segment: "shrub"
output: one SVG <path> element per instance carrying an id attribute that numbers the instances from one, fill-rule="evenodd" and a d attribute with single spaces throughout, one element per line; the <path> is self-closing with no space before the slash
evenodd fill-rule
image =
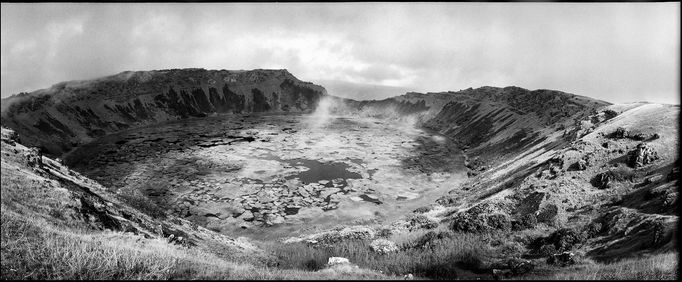
<path id="1" fill-rule="evenodd" d="M 492 214 L 487 216 L 487 223 L 489 227 L 494 229 L 509 230 L 511 229 L 511 222 L 508 216 L 504 214 L 498 213 L 494 214 Z"/>
<path id="2" fill-rule="evenodd" d="M 379 237 L 390 237 L 392 234 L 393 233 L 391 229 L 387 228 L 383 228 L 381 229 L 380 229 L 377 235 Z"/>
<path id="3" fill-rule="evenodd" d="M 547 242 L 554 245 L 558 252 L 570 251 L 574 246 L 583 243 L 586 239 L 582 233 L 570 228 L 563 228 L 554 232 L 547 237 Z"/>
<path id="4" fill-rule="evenodd" d="M 411 244 L 411 247 L 416 248 L 423 248 L 432 245 L 434 241 L 453 237 L 453 233 L 449 231 L 441 232 L 429 231 L 429 232 L 420 237 Z"/>
<path id="5" fill-rule="evenodd" d="M 512 230 L 520 230 L 533 228 L 537 225 L 538 221 L 536 215 L 532 213 L 528 213 L 515 220 L 512 220 L 511 224 L 512 226 Z"/>
<path id="6" fill-rule="evenodd" d="M 521 225 L 526 228 L 533 228 L 537 225 L 538 221 L 536 215 L 532 213 L 530 213 L 521 217 Z"/>
<path id="7" fill-rule="evenodd" d="M 543 256 L 549 256 L 554 254 L 557 253 L 556 247 L 555 246 L 551 244 L 546 244 L 548 245 L 543 245 L 539 250 L 539 254 Z"/>
<path id="8" fill-rule="evenodd" d="M 398 251 L 398 248 L 394 242 L 384 239 L 376 239 L 371 242 L 370 247 L 371 250 L 378 253 L 384 254 Z"/>
<path id="9" fill-rule="evenodd" d="M 470 213 L 463 212 L 455 214 L 452 218 L 453 220 L 450 226 L 453 231 L 472 232 L 479 232 L 484 231 L 488 229 L 486 225 L 484 216 L 480 215 L 476 216 L 470 214 Z"/>
<path id="10" fill-rule="evenodd" d="M 455 205 L 459 202 L 460 198 L 454 195 L 444 195 L 437 199 L 436 202 L 437 203 L 443 206 L 448 207 Z"/>
<path id="11" fill-rule="evenodd" d="M 590 222 L 585 228 L 586 239 L 587 238 L 592 238 L 602 232 L 603 227 L 601 223 L 597 222 Z"/>
<path id="12" fill-rule="evenodd" d="M 422 206 L 424 207 L 420 207 L 414 210 L 414 213 L 425 213 L 430 211 L 431 209 L 431 207 L 427 206 Z"/>
<path id="13" fill-rule="evenodd" d="M 554 221 L 557 216 L 559 211 L 557 206 L 553 204 L 548 204 L 550 205 L 545 206 L 542 210 L 537 216 L 537 221 L 542 222 L 549 224 L 554 224 Z"/>
<path id="14" fill-rule="evenodd" d="M 407 217 L 410 224 L 410 229 L 416 229 L 421 228 L 428 229 L 432 229 L 438 226 L 438 223 L 431 220 L 427 217 L 421 214 L 412 214 Z"/>
<path id="15" fill-rule="evenodd" d="M 604 111 L 605 120 L 608 120 L 613 118 L 617 116 L 619 114 L 615 111 L 610 109 L 608 109 Z"/>

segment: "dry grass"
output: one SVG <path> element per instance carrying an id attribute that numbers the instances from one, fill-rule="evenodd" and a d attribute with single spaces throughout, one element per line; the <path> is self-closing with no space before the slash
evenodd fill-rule
<path id="1" fill-rule="evenodd" d="M 486 235 L 466 233 L 449 233 L 450 237 L 431 240 L 432 244 L 424 247 L 414 245 L 426 232 L 420 231 L 394 235 L 391 239 L 402 247 L 400 251 L 387 254 L 374 253 L 369 246 L 371 241 L 352 240 L 321 246 L 310 246 L 304 243 L 284 244 L 272 243 L 265 248 L 274 253 L 279 259 L 279 267 L 284 268 L 314 271 L 323 268 L 329 257 L 344 257 L 349 259 L 351 263 L 370 269 L 377 270 L 389 275 L 403 276 L 410 273 L 418 277 L 437 279 L 452 279 L 471 278 L 472 273 L 466 269 L 476 271 L 484 267 L 484 260 L 491 257 L 489 245 L 481 237 Z M 473 275 L 479 277 L 482 275 Z"/>
<path id="2" fill-rule="evenodd" d="M 98 232 L 68 229 L 55 226 L 40 218 L 30 217 L 16 213 L 3 205 L 0 224 L 1 234 L 1 279 L 148 279 L 386 279 L 390 277 L 364 269 L 326 269 L 316 272 L 286 269 L 269 268 L 226 261 L 211 254 L 197 249 L 189 249 L 170 244 L 162 239 L 147 239 L 134 235 L 115 232 Z"/>
<path id="3" fill-rule="evenodd" d="M 171 246 L 159 240 L 145 240 L 143 248 L 135 237 L 112 233 L 90 234 L 83 232 L 64 232 L 39 219 L 23 217 L 8 210 L 3 206 L 1 223 L 2 235 L 2 279 L 163 279 L 168 278 L 177 259 Z"/>
<path id="4" fill-rule="evenodd" d="M 642 258 L 629 259 L 607 264 L 595 263 L 588 260 L 582 265 L 564 269 L 560 272 L 548 277 L 544 277 L 544 279 L 567 280 L 675 280 L 679 277 L 678 260 L 678 253 L 666 253 Z"/>

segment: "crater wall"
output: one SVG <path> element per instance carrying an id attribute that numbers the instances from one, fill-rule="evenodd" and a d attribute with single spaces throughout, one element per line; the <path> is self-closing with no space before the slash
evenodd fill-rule
<path id="1" fill-rule="evenodd" d="M 63 82 L 46 89 L 15 95 L 2 100 L 2 125 L 13 129 L 18 133 L 21 142 L 29 146 L 41 147 L 46 153 L 58 156 L 78 146 L 110 133 L 171 120 L 201 117 L 216 113 L 231 113 L 238 114 L 272 112 L 308 112 L 314 109 L 321 97 L 326 96 L 326 90 L 321 86 L 299 80 L 286 70 L 265 70 L 237 71 L 194 69 L 174 69 L 168 70 L 129 72 L 92 80 Z"/>

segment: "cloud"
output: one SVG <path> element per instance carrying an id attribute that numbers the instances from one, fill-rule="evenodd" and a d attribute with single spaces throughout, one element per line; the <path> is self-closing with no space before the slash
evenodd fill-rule
<path id="1" fill-rule="evenodd" d="M 1 62 L 2 98 L 21 91 L 32 91 L 64 80 L 85 79 L 114 74 L 122 71 L 193 67 L 215 69 L 286 68 L 303 80 L 341 80 L 355 83 L 405 87 L 419 91 L 446 91 L 486 85 L 499 86 L 514 85 L 531 89 L 554 89 L 616 102 L 647 100 L 679 104 L 680 3 L 564 3 L 289 3 L 115 4 L 10 4 L 2 3 Z"/>

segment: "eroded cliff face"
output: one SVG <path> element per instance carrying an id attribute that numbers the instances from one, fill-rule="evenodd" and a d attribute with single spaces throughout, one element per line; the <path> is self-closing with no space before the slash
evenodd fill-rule
<path id="1" fill-rule="evenodd" d="M 595 114 L 598 108 L 610 105 L 606 102 L 563 92 L 548 90 L 528 90 L 517 87 L 498 88 L 494 87 L 482 87 L 477 89 L 470 89 L 449 93 L 450 100 L 442 106 L 442 110 L 424 125 L 456 139 L 462 148 L 486 162 L 499 162 L 508 157 L 514 156 L 544 141 L 555 132 L 564 131 L 591 114 Z M 568 144 L 576 136 L 568 131 L 562 137 L 544 146 L 550 148 Z"/>
<path id="2" fill-rule="evenodd" d="M 2 125 L 15 129 L 24 145 L 40 147 L 49 154 L 60 155 L 79 145 L 105 135 L 125 129 L 154 124 L 165 121 L 205 116 L 216 113 L 307 112 L 314 109 L 321 97 L 326 96 L 326 90 L 321 86 L 299 80 L 286 70 L 265 70 L 237 71 L 194 69 L 175 69 L 151 71 L 127 72 L 92 80 L 64 82 L 45 89 L 13 96 L 2 100 Z"/>

